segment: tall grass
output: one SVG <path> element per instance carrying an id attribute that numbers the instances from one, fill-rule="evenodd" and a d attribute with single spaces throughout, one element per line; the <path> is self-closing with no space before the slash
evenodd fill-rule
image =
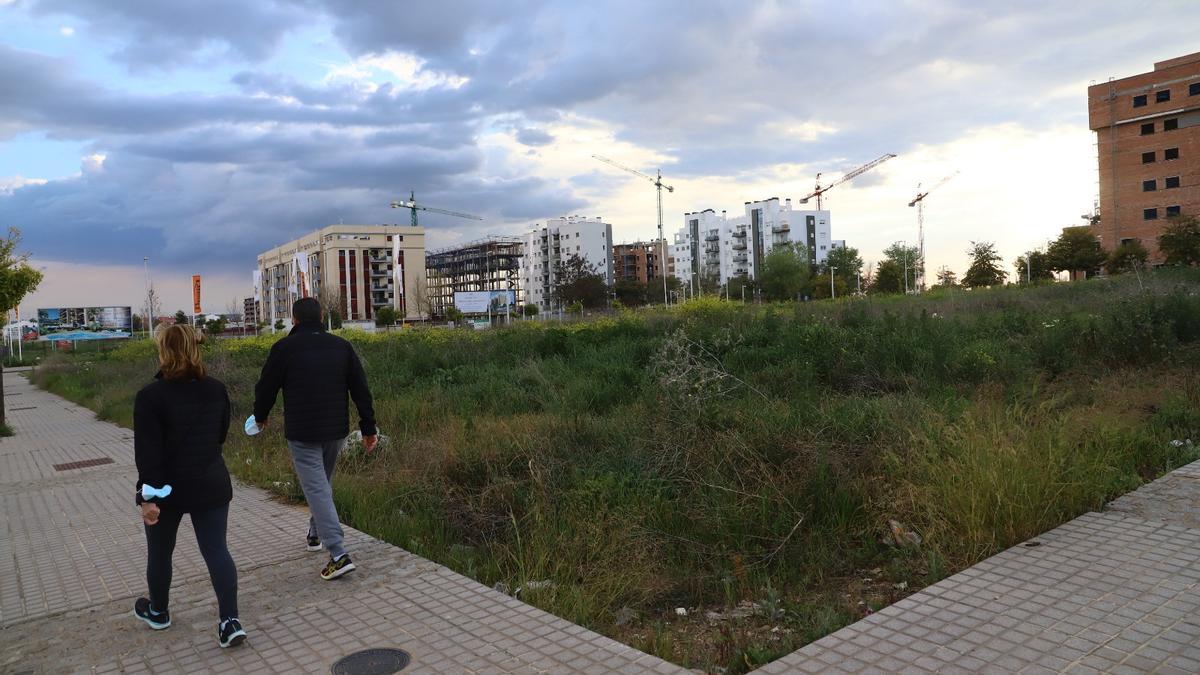
<path id="1" fill-rule="evenodd" d="M 393 443 L 377 455 L 347 454 L 334 482 L 339 511 L 346 522 L 580 623 L 689 666 L 742 672 L 842 625 L 899 594 L 859 588 L 862 571 L 911 590 L 1053 526 L 1194 457 L 1173 439 L 1199 437 L 1200 277 L 1185 271 L 1155 274 L 1143 283 L 1120 279 L 1022 289 L 939 292 L 911 298 L 758 306 L 701 300 L 666 311 L 629 312 L 571 325 L 526 323 L 494 332 L 418 331 L 377 336 L 348 333 L 367 365 L 381 426 Z M 114 352 L 51 360 L 35 373 L 36 381 L 127 425 L 133 392 L 155 371 L 152 345 L 132 343 Z M 276 424 L 260 437 L 231 436 L 225 457 L 237 475 L 290 499 L 300 498 Z M 213 375 L 227 383 L 239 416 L 249 414 L 253 384 L 272 338 L 266 337 L 213 344 L 206 355 Z M 758 616 L 730 622 L 678 618 L 673 608 L 729 608 L 749 599 L 760 603 Z M 920 547 L 884 544 L 892 520 L 921 536 Z"/>

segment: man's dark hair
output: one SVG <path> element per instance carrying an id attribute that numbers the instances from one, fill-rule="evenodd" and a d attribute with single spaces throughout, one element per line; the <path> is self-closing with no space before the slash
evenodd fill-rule
<path id="1" fill-rule="evenodd" d="M 302 298 L 295 301 L 292 308 L 292 315 L 297 323 L 314 322 L 320 323 L 321 319 L 321 307 L 319 302 L 313 298 Z"/>

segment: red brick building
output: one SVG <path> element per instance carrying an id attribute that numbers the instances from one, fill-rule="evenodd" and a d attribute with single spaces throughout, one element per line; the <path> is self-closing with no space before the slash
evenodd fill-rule
<path id="1" fill-rule="evenodd" d="M 641 242 L 613 245 L 614 281 L 630 280 L 646 283 L 662 278 L 662 268 L 660 264 L 664 244 L 660 241 Z"/>
<path id="2" fill-rule="evenodd" d="M 1100 183 L 1100 221 L 1092 228 L 1105 248 L 1110 250 L 1126 240 L 1137 239 L 1150 251 L 1152 262 L 1162 261 L 1157 249 L 1157 238 L 1170 216 L 1178 214 L 1200 215 L 1200 56 L 1200 52 L 1153 64 L 1153 71 L 1089 86 L 1088 91 L 1090 129 L 1097 133 Z"/>

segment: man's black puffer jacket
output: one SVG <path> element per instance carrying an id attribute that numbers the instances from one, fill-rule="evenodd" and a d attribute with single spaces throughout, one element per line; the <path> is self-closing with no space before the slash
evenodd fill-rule
<path id="1" fill-rule="evenodd" d="M 159 372 L 154 382 L 139 390 L 134 403 L 134 428 L 135 460 L 138 471 L 136 503 L 142 502 L 140 490 L 144 481 L 157 489 L 170 484 L 173 490 L 167 497 L 151 500 L 165 508 L 187 512 L 202 511 L 229 503 L 233 497 L 230 477 L 222 456 L 222 448 L 230 422 L 230 404 L 225 385 L 212 377 L 181 380 L 166 380 Z"/>
<path id="2" fill-rule="evenodd" d="M 288 336 L 276 343 L 271 349 L 255 389 L 254 417 L 261 424 L 267 420 L 279 390 L 283 390 L 285 437 L 289 440 L 305 442 L 322 442 L 345 438 L 349 432 L 348 394 L 353 398 L 359 413 L 361 430 L 364 436 L 375 435 L 376 426 L 372 400 L 360 360 L 349 342 L 327 332 L 319 322 L 302 322 L 294 327 Z"/>

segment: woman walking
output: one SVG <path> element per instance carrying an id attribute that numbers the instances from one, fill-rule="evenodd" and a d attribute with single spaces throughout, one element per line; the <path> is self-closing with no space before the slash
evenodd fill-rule
<path id="1" fill-rule="evenodd" d="M 230 404 L 224 384 L 206 375 L 199 348 L 199 336 L 190 326 L 174 325 L 161 330 L 157 337 L 160 370 L 153 381 L 137 393 L 134 410 L 135 456 L 138 473 L 136 502 L 141 509 L 147 543 L 147 579 L 150 597 L 136 600 L 134 614 L 156 631 L 171 626 L 168 604 L 172 572 L 172 555 L 183 514 L 188 513 L 217 598 L 219 611 L 218 638 L 221 648 L 241 644 L 247 636 L 238 619 L 236 568 L 226 545 L 227 518 L 232 494 L 231 480 L 221 454 L 230 420 Z"/>

